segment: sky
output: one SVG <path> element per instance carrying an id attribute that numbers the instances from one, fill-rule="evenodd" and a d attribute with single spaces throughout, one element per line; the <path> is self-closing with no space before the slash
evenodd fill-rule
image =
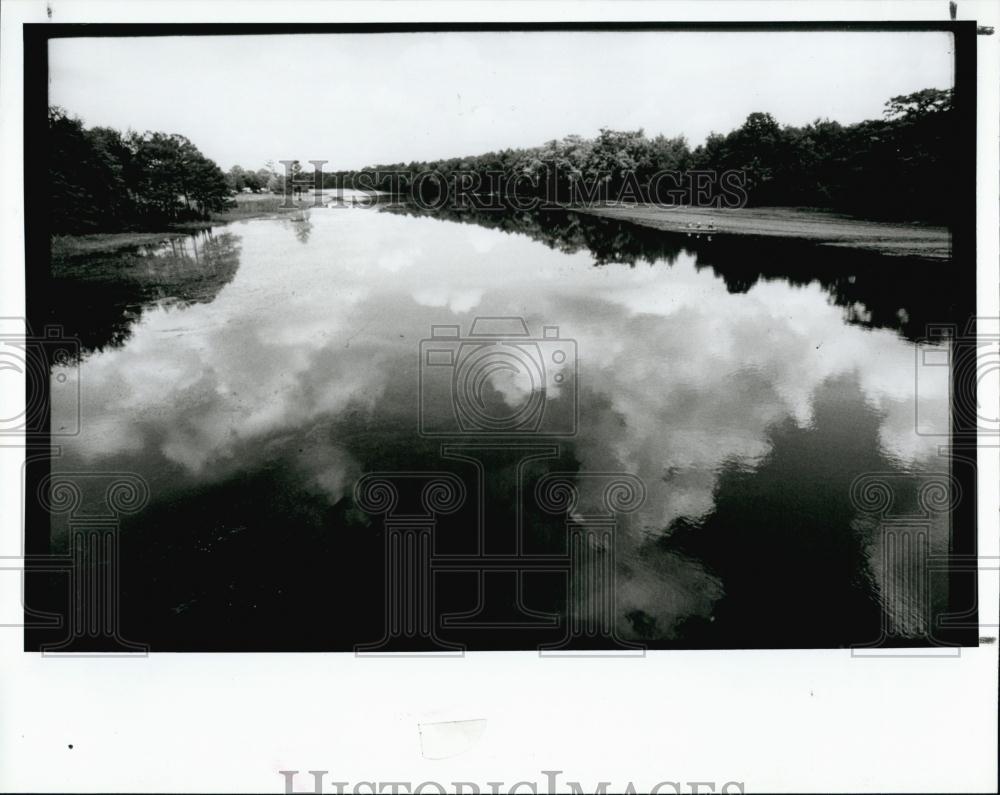
<path id="1" fill-rule="evenodd" d="M 225 170 L 236 164 L 257 170 L 269 159 L 329 160 L 325 170 L 472 155 L 503 148 L 533 146 L 573 133 L 591 137 L 604 127 L 686 136 L 693 147 L 711 132 L 729 132 L 754 111 L 770 112 L 781 124 L 804 124 L 821 117 L 848 123 L 881 116 L 887 98 L 929 87 L 948 88 L 953 84 L 952 35 L 940 32 L 600 32 L 471 32 L 54 39 L 50 43 L 50 104 L 60 105 L 89 125 L 184 134 Z"/>

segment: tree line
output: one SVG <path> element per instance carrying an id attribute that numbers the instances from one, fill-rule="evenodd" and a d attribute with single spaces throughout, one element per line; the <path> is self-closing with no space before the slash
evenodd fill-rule
<path id="1" fill-rule="evenodd" d="M 106 127 L 85 128 L 81 121 L 57 107 L 50 107 L 48 113 L 49 210 L 51 230 L 55 232 L 88 232 L 148 228 L 159 224 L 201 219 L 230 206 L 231 189 L 221 169 L 184 136 L 159 132 L 122 132 Z"/>
<path id="2" fill-rule="evenodd" d="M 867 216 L 947 222 L 954 203 L 955 131 L 951 90 L 927 89 L 887 100 L 882 118 L 847 125 L 820 119 L 803 126 L 781 125 L 768 113 L 751 113 L 740 127 L 726 134 L 713 133 L 693 150 L 684 137 L 646 136 L 644 132 L 602 129 L 595 139 L 572 135 L 528 149 L 506 149 L 469 157 L 379 165 L 324 174 L 324 186 L 384 190 L 394 193 L 446 191 L 495 193 L 498 173 L 509 177 L 501 191 L 540 196 L 556 201 L 629 199 L 670 203 L 671 196 L 681 196 L 680 204 L 703 195 L 704 204 L 727 206 L 725 174 L 740 179 L 741 202 L 753 206 L 811 206 Z M 699 191 L 699 179 L 708 192 Z"/>
<path id="3" fill-rule="evenodd" d="M 399 194 L 469 193 L 478 195 L 531 196 L 564 202 L 624 199 L 731 206 L 725 199 L 738 196 L 741 204 L 819 207 L 867 216 L 947 222 L 954 203 L 955 127 L 951 90 L 927 89 L 887 100 L 883 118 L 847 125 L 821 119 L 800 127 L 779 124 L 769 113 L 752 113 L 740 127 L 726 134 L 711 133 L 703 144 L 691 148 L 683 136 L 647 136 L 644 132 L 603 129 L 592 139 L 573 134 L 532 148 L 510 148 L 474 156 L 371 166 L 323 173 L 323 188 L 377 189 Z M 107 127 L 88 128 L 59 108 L 49 108 L 50 217 L 53 232 L 78 232 L 128 229 L 202 218 L 231 206 L 231 195 L 241 192 L 286 191 L 285 167 L 270 162 L 258 170 L 235 166 L 226 174 L 184 136 L 159 132 L 122 133 Z M 295 160 L 289 168 L 296 193 L 312 173 Z M 736 191 L 717 178 L 725 174 L 740 180 Z M 706 174 L 717 174 L 716 182 L 703 182 Z"/>

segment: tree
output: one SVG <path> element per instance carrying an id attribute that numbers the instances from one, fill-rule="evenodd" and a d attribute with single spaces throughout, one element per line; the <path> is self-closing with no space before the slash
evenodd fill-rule
<path id="1" fill-rule="evenodd" d="M 110 128 L 98 127 L 86 130 L 78 119 L 69 117 L 63 109 L 49 108 L 48 134 L 51 220 L 53 230 L 58 232 L 118 230 L 209 215 L 226 207 L 230 188 L 225 176 L 215 163 L 207 158 L 184 136 L 155 132 L 122 134 Z"/>
<path id="2" fill-rule="evenodd" d="M 184 183 L 185 193 L 188 198 L 194 202 L 198 214 L 206 218 L 213 212 L 218 212 L 230 206 L 229 191 L 225 176 L 219 167 L 212 161 L 201 156 L 199 151 L 198 157 L 188 164 L 188 169 Z"/>
<path id="3" fill-rule="evenodd" d="M 906 95 L 902 95 L 894 97 L 887 101 L 884 115 L 889 119 L 918 120 L 930 114 L 943 113 L 951 110 L 953 103 L 953 93 L 951 89 L 945 90 L 930 88 Z"/>
<path id="4" fill-rule="evenodd" d="M 87 231 L 101 228 L 103 221 L 100 209 L 113 189 L 107 185 L 108 173 L 79 119 L 72 118 L 61 108 L 53 107 L 48 110 L 48 126 L 50 197 L 50 222 L 54 231 Z"/>
<path id="5" fill-rule="evenodd" d="M 234 165 L 226 174 L 226 178 L 227 184 L 232 191 L 237 192 L 241 192 L 246 185 L 247 172 L 240 165 Z"/>

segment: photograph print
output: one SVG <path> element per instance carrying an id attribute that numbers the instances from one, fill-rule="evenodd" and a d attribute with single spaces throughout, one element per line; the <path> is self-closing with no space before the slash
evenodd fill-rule
<path id="1" fill-rule="evenodd" d="M 28 339 L 4 354 L 27 357 L 28 409 L 13 426 L 27 431 L 25 649 L 44 653 L 337 652 L 383 655 L 505 650 L 555 655 L 642 655 L 647 649 L 928 648 L 977 645 L 976 552 L 976 436 L 994 416 L 976 404 L 982 341 L 975 323 L 975 23 L 816 25 L 527 24 L 267 26 L 28 25 L 24 33 Z"/>

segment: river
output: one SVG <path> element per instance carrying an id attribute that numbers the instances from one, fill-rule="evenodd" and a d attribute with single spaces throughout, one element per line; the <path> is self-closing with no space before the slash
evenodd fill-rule
<path id="1" fill-rule="evenodd" d="M 888 482 L 896 515 L 921 514 L 931 555 L 948 549 L 948 512 L 920 511 L 920 493 L 929 482 L 949 485 L 947 368 L 923 366 L 925 323 L 951 319 L 955 298 L 938 265 L 780 243 L 673 235 L 565 212 L 428 215 L 399 205 L 379 208 L 312 209 L 304 222 L 285 218 L 238 222 L 157 246 L 79 260 L 55 282 L 53 318 L 82 341 L 81 360 L 53 369 L 52 431 L 79 423 L 79 433 L 59 438 L 54 472 L 131 473 L 148 486 L 149 502 L 120 521 L 120 583 L 122 635 L 157 650 L 535 649 L 678 647 L 831 647 L 876 642 L 886 634 L 905 643 L 924 642 L 948 584 L 905 574 L 866 495 Z M 66 549 L 67 518 L 52 519 L 53 550 Z M 395 491 L 394 507 L 363 491 L 380 483 Z M 436 477 L 445 502 L 428 504 L 424 487 Z M 80 391 L 55 389 L 71 374 Z"/>

